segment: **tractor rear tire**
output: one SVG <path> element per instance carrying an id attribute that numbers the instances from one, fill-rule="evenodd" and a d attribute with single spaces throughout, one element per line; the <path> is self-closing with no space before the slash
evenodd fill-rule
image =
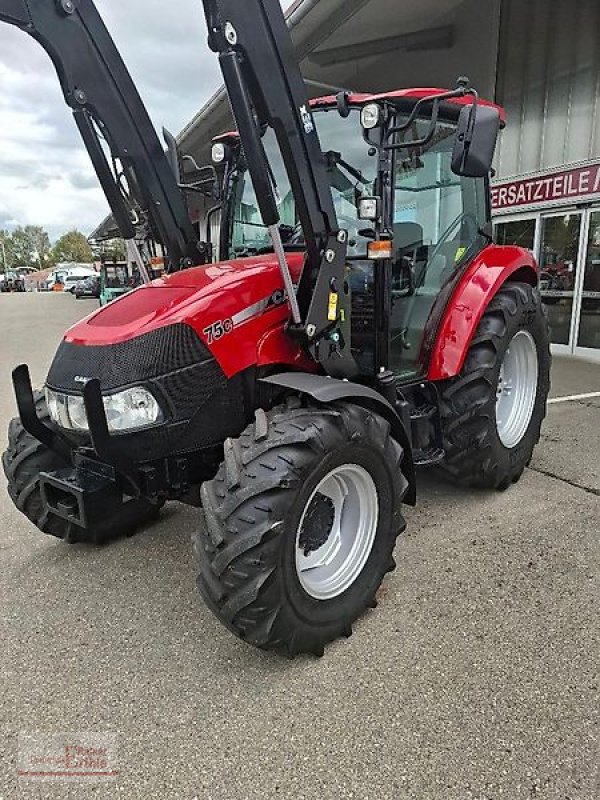
<path id="1" fill-rule="evenodd" d="M 519 480 L 526 466 L 530 463 L 533 450 L 539 440 L 550 384 L 550 365 L 549 330 L 539 291 L 527 283 L 513 282 L 504 285 L 490 303 L 481 320 L 472 341 L 460 374 L 441 386 L 441 413 L 445 458 L 440 467 L 447 476 L 468 487 L 504 490 Z M 511 367 L 515 373 L 515 397 L 519 392 L 517 379 L 521 375 L 524 416 L 519 423 L 518 413 L 511 428 L 501 421 L 499 401 L 503 391 L 510 393 L 511 389 L 503 385 L 503 376 L 511 346 L 515 347 L 517 341 L 523 353 L 518 354 L 524 367 Z M 535 370 L 527 370 L 527 364 L 534 365 L 537 359 L 537 385 L 527 388 L 522 376 L 529 375 L 531 381 L 535 380 Z"/>
<path id="2" fill-rule="evenodd" d="M 294 396 L 267 413 L 258 409 L 255 420 L 238 439 L 225 441 L 225 459 L 214 479 L 202 485 L 203 524 L 192 540 L 199 568 L 198 587 L 209 608 L 226 627 L 249 644 L 292 657 L 302 652 L 322 656 L 325 644 L 339 637 L 351 635 L 353 622 L 368 608 L 376 606 L 375 595 L 386 573 L 396 567 L 392 555 L 397 535 L 406 528 L 400 508 L 409 483 L 402 473 L 403 449 L 391 436 L 389 423 L 377 415 L 352 404 L 342 402 L 327 406 L 304 405 Z M 335 548 L 335 529 L 348 547 Z M 322 561 L 321 567 L 308 566 L 307 557 Z"/>
<path id="3" fill-rule="evenodd" d="M 84 529 L 45 510 L 41 494 L 39 478 L 40 473 L 64 469 L 67 465 L 59 456 L 29 434 L 24 428 L 19 417 L 10 422 L 8 433 L 8 447 L 2 456 L 2 464 L 8 483 L 8 492 L 16 507 L 43 532 L 71 543 L 82 542 L 100 545 L 118 537 L 132 535 L 140 526 L 157 518 L 161 507 L 145 500 L 131 501 L 127 505 L 127 515 L 119 514 L 112 524 L 103 525 L 102 530 Z M 48 423 L 49 419 L 44 393 L 37 390 L 34 394 L 38 416 L 43 422 Z"/>

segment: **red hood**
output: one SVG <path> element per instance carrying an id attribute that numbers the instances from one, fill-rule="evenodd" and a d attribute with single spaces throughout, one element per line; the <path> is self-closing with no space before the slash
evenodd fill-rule
<path id="1" fill-rule="evenodd" d="M 220 319 L 230 318 L 283 287 L 275 255 L 268 255 L 233 260 L 189 269 L 166 276 L 141 287 L 93 313 L 69 329 L 65 335 L 65 340 L 76 344 L 95 345 L 115 344 L 171 324 L 186 322 L 200 332 L 208 325 Z M 290 253 L 287 257 L 294 281 L 299 279 L 304 257 L 303 253 Z"/>

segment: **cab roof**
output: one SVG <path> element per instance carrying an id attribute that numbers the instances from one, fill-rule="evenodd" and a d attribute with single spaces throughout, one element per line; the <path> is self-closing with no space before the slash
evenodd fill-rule
<path id="1" fill-rule="evenodd" d="M 421 99 L 425 97 L 436 96 L 447 93 L 448 89 L 436 87 L 422 87 L 418 88 L 399 89 L 394 91 L 370 94 L 364 93 L 349 93 L 347 97 L 349 105 L 362 106 L 372 102 L 378 102 L 384 100 L 404 104 L 408 107 L 413 106 Z M 312 99 L 308 102 L 312 108 L 318 108 L 335 107 L 337 103 L 336 95 L 328 95 Z M 212 141 L 234 144 L 239 138 L 237 131 L 231 131 L 213 137 Z M 478 104 L 498 109 L 502 127 L 506 122 L 506 113 L 503 107 L 479 97 Z M 452 105 L 462 106 L 470 104 L 472 100 L 471 96 L 450 98 L 447 102 Z"/>

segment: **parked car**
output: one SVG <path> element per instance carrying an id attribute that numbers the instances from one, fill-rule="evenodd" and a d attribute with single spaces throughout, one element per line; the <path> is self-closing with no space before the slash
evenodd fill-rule
<path id="1" fill-rule="evenodd" d="M 85 265 L 71 264 L 59 264 L 50 274 L 46 282 L 46 288 L 50 291 L 69 291 L 73 293 L 76 283 L 81 280 L 85 279 L 96 274 L 94 269 Z"/>
<path id="2" fill-rule="evenodd" d="M 4 293 L 13 292 L 25 292 L 25 283 L 24 278 L 15 271 L 10 270 L 5 272 L 2 280 L 0 284 L 0 291 Z"/>
<path id="3" fill-rule="evenodd" d="M 75 285 L 74 294 L 76 299 L 87 298 L 100 298 L 100 276 L 91 276 L 80 281 Z"/>
<path id="4" fill-rule="evenodd" d="M 64 291 L 75 295 L 75 290 L 78 283 L 86 279 L 80 275 L 74 274 L 72 275 L 66 275 L 63 280 L 64 286 Z"/>

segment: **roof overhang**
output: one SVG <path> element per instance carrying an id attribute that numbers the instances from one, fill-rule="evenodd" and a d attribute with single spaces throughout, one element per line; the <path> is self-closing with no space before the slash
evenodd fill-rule
<path id="1" fill-rule="evenodd" d="M 389 91 L 401 86 L 444 85 L 453 86 L 459 75 L 468 75 L 482 96 L 494 97 L 495 71 L 501 0 L 421 0 L 418 4 L 408 0 L 318 0 L 297 0 L 285 13 L 310 97 L 316 98 L 324 94 L 330 97 L 340 90 L 349 90 L 357 96 Z M 178 143 L 182 150 L 193 154 L 200 163 L 209 163 L 211 140 L 234 126 L 224 87 L 220 88 L 179 135 Z M 477 38 L 477 47 L 472 46 L 474 34 Z"/>

